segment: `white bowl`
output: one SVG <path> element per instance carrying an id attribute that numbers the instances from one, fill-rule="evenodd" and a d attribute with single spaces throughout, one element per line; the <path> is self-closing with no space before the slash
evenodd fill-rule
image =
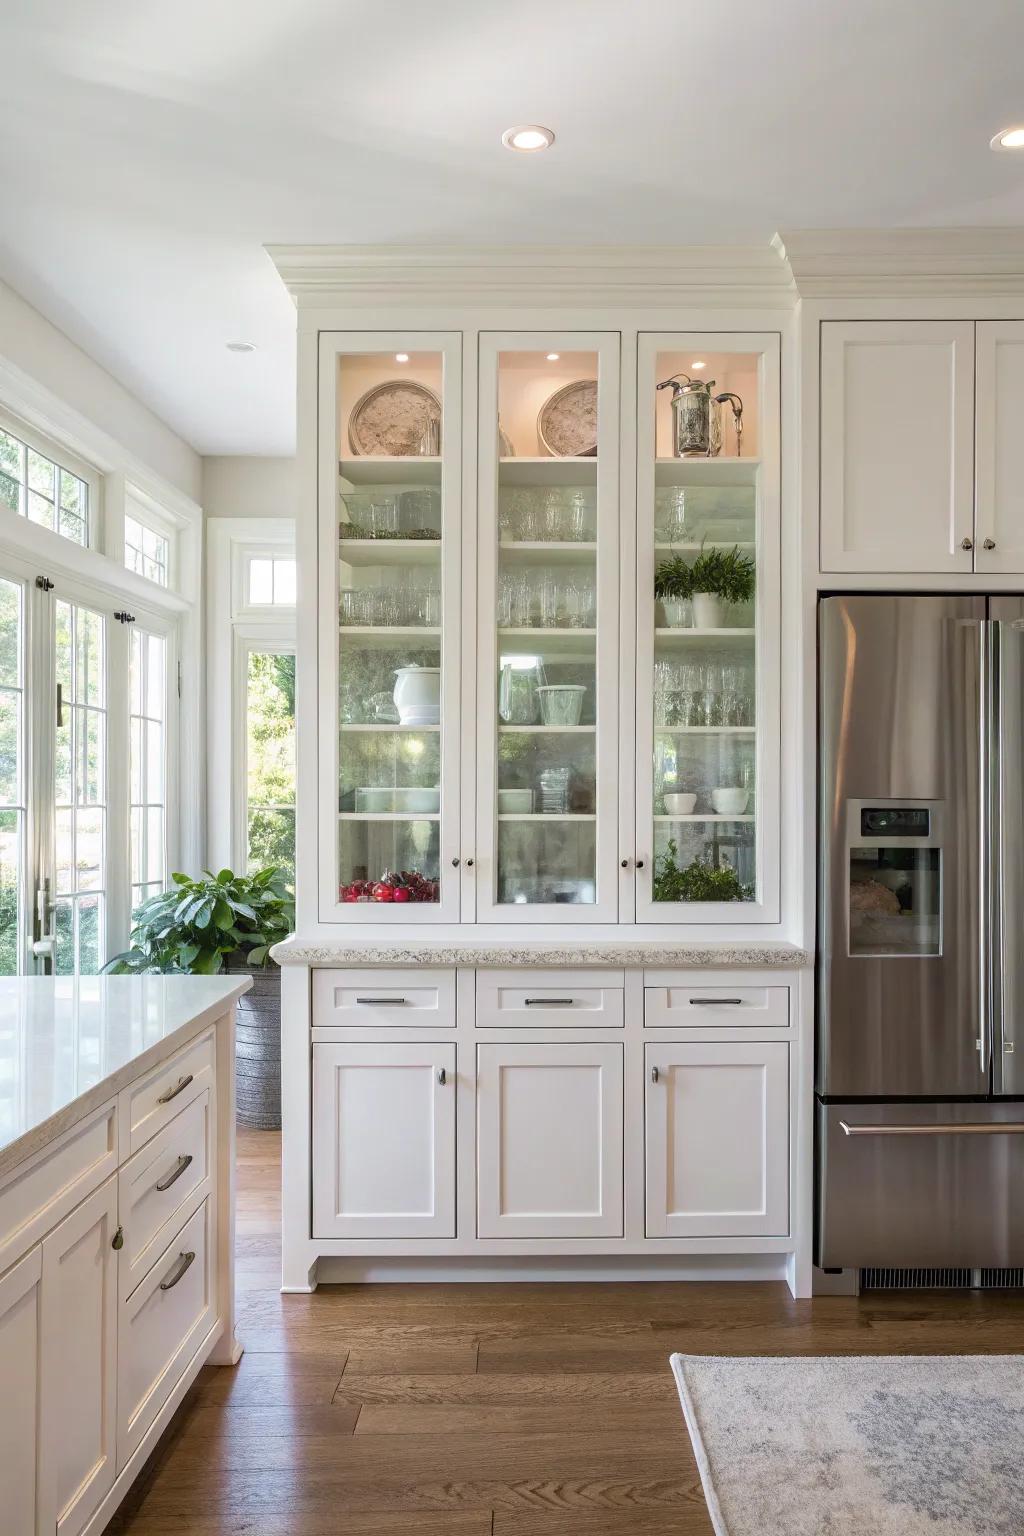
<path id="1" fill-rule="evenodd" d="M 508 788 L 498 790 L 497 795 L 498 811 L 502 814 L 532 814 L 534 801 L 534 791 L 527 788 Z"/>
<path id="2" fill-rule="evenodd" d="M 394 809 L 398 812 L 435 813 L 440 809 L 440 789 L 436 787 L 396 787 L 394 791 Z"/>
<path id="3" fill-rule="evenodd" d="M 694 813 L 697 797 L 696 793 L 669 792 L 664 794 L 664 801 L 667 814 L 685 816 Z"/>
<path id="4" fill-rule="evenodd" d="M 745 812 L 749 799 L 749 791 L 743 788 L 729 787 L 722 787 L 711 790 L 711 796 L 712 804 L 717 814 L 739 815 Z"/>

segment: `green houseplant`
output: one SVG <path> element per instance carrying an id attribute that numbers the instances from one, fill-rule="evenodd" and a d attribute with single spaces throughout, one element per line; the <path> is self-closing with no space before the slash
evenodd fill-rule
<path id="1" fill-rule="evenodd" d="M 746 901 L 751 899 L 752 893 L 749 887 L 744 886 L 734 870 L 729 865 L 717 866 L 699 859 L 680 869 L 678 863 L 678 848 L 676 842 L 670 838 L 663 853 L 654 860 L 653 897 L 656 902 Z"/>
<path id="2" fill-rule="evenodd" d="M 695 627 L 702 629 L 724 628 L 726 606 L 747 603 L 752 599 L 755 591 L 755 562 L 735 546 L 731 550 L 719 548 L 707 549 L 703 547 L 691 567 L 693 612 Z"/>
<path id="3" fill-rule="evenodd" d="M 686 604 L 692 597 L 694 591 L 693 578 L 693 567 L 683 556 L 676 554 L 658 564 L 655 571 L 654 591 L 655 599 L 661 602 L 666 622 L 669 627 L 682 627 L 686 622 Z"/>
<path id="4" fill-rule="evenodd" d="M 286 937 L 294 925 L 294 903 L 281 868 L 272 865 L 252 875 L 236 875 L 228 868 L 195 880 L 181 873 L 172 874 L 173 887 L 143 903 L 135 912 L 130 949 L 114 957 L 103 969 L 109 974 L 247 974 L 253 986 L 238 1000 L 236 1018 L 237 1122 L 252 1129 L 280 1128 L 280 1042 L 281 1022 L 280 971 L 268 956 L 270 946 Z"/>

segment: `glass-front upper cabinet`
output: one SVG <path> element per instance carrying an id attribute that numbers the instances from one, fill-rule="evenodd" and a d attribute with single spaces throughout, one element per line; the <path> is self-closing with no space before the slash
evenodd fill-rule
<path id="1" fill-rule="evenodd" d="M 619 335 L 576 333 L 484 333 L 480 339 L 478 765 L 476 919 L 495 922 L 614 921 L 617 916 L 617 804 Z"/>
<path id="2" fill-rule="evenodd" d="M 637 920 L 730 923 L 778 919 L 779 588 L 779 349 L 776 335 L 700 334 L 640 335 L 638 355 Z"/>
<path id="3" fill-rule="evenodd" d="M 447 334 L 333 333 L 320 337 L 320 607 L 331 619 L 320 624 L 320 910 L 322 919 L 380 921 L 459 920 L 459 748 L 461 337 Z"/>

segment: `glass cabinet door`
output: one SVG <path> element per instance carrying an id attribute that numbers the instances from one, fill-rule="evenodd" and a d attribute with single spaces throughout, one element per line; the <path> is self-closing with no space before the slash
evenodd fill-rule
<path id="1" fill-rule="evenodd" d="M 460 336 L 359 333 L 321 337 L 320 420 L 320 699 L 320 784 L 321 916 L 324 920 L 401 921 L 458 920 L 460 535 Z"/>
<path id="2" fill-rule="evenodd" d="M 617 728 L 619 337 L 606 334 L 483 334 L 480 339 L 479 590 L 477 918 L 482 922 L 614 921 L 617 914 Z"/>
<path id="3" fill-rule="evenodd" d="M 640 335 L 638 361 L 637 921 L 730 923 L 778 920 L 778 588 L 779 582 L 778 339 L 772 335 Z"/>

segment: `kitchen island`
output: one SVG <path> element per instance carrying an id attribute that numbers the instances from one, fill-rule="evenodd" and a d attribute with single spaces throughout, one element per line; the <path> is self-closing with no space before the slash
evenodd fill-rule
<path id="1" fill-rule="evenodd" d="M 234 1313 L 234 1019 L 236 999 L 252 985 L 248 978 L 153 977 L 0 979 L 0 1484 L 4 1492 L 4 1531 L 19 1536 L 58 1528 L 68 1536 L 98 1536 L 108 1522 L 203 1364 L 235 1364 L 240 1356 Z"/>

